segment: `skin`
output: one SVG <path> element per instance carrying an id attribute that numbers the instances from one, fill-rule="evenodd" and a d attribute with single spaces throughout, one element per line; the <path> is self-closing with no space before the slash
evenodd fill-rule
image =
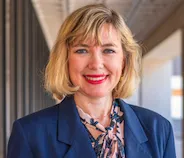
<path id="1" fill-rule="evenodd" d="M 81 43 L 76 42 L 70 47 L 69 54 L 69 72 L 70 78 L 73 84 L 81 88 L 74 94 L 74 98 L 77 105 L 78 106 L 83 109 L 83 111 L 87 113 L 98 120 L 99 122 L 105 126 L 109 125 L 110 121 L 110 117 L 104 117 L 109 114 L 112 106 L 112 91 L 116 86 L 120 79 L 124 65 L 124 58 L 123 51 L 120 38 L 115 28 L 110 24 L 104 24 L 100 31 L 100 38 L 102 45 L 96 45 L 93 39 L 86 40 Z M 93 82 L 94 78 L 98 81 Z M 92 78 L 88 78 L 92 76 Z M 100 78 L 98 78 L 100 74 Z"/>

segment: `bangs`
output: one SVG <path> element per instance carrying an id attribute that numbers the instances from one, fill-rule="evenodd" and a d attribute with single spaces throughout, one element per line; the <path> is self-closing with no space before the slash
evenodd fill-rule
<path id="1" fill-rule="evenodd" d="M 82 43 L 85 43 L 85 41 L 90 41 L 96 45 L 102 45 L 102 39 L 100 38 L 101 30 L 102 26 L 107 22 L 103 22 L 105 23 L 101 23 L 101 25 L 97 27 L 97 25 L 93 25 L 89 28 L 90 27 L 84 27 L 80 29 L 82 30 L 77 30 L 79 31 L 71 34 L 70 33 L 70 38 L 68 38 L 68 45 L 71 46 Z M 108 32 L 109 36 L 111 34 L 110 27 Z M 111 24 L 109 23 L 109 25 L 113 25 Z"/>
<path id="2" fill-rule="evenodd" d="M 100 33 L 101 29 L 104 24 L 112 24 L 114 27 L 116 24 L 115 19 L 117 18 L 113 12 L 110 11 L 112 10 L 105 9 L 104 6 L 101 6 L 97 9 L 92 10 L 90 9 L 86 9 L 81 12 L 77 13 L 74 12 L 71 16 L 71 17 L 73 20 L 73 22 L 68 24 L 67 28 L 67 44 L 70 46 L 76 43 L 84 42 L 86 40 L 91 40 L 97 44 L 101 44 Z"/>

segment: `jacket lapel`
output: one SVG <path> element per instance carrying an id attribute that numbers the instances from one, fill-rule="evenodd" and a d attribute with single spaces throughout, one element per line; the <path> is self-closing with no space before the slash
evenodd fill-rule
<path id="1" fill-rule="evenodd" d="M 70 158 L 77 157 L 84 158 L 89 157 L 87 158 L 92 158 L 96 157 L 95 153 L 91 145 L 91 143 L 87 132 L 80 120 L 80 119 L 74 100 L 73 96 L 69 96 L 64 98 L 59 107 L 59 111 L 58 132 L 58 140 L 61 142 L 66 144 L 70 146 L 70 150 L 66 153 L 65 158 Z M 125 129 L 125 153 L 126 157 L 135 158 L 143 158 L 141 157 L 152 158 L 151 154 L 147 149 L 146 143 L 148 140 L 144 131 L 135 113 L 131 107 L 123 101 L 119 99 L 120 105 L 121 107 L 124 112 Z"/>
<path id="2" fill-rule="evenodd" d="M 59 107 L 59 112 L 58 131 L 58 140 L 66 144 L 70 145 L 70 149 L 69 150 L 65 156 L 65 158 L 70 158 L 77 157 L 84 158 L 89 157 L 87 158 L 92 158 L 96 157 L 93 149 L 87 132 L 80 120 L 80 118 L 74 101 L 73 96 L 69 96 L 64 98 Z"/>
<path id="3" fill-rule="evenodd" d="M 125 130 L 124 128 L 125 136 L 125 156 L 129 158 L 150 158 L 152 157 L 148 150 L 147 149 L 146 143 L 148 140 L 148 139 L 135 113 L 131 107 L 123 101 L 121 100 L 119 100 L 120 104 L 121 107 L 124 112 L 124 117 L 125 125 L 124 123 Z"/>

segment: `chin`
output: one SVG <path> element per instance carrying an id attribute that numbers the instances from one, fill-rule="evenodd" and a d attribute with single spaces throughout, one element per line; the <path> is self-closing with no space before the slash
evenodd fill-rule
<path id="1" fill-rule="evenodd" d="M 88 93 L 88 96 L 95 98 L 100 98 L 104 97 L 109 96 L 109 93 L 99 92 L 95 92 L 97 93 Z"/>

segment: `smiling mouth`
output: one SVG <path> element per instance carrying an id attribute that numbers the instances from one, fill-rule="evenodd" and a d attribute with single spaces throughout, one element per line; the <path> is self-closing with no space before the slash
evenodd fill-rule
<path id="1" fill-rule="evenodd" d="M 86 75 L 84 76 L 87 82 L 93 84 L 101 84 L 102 83 L 107 79 L 108 75 Z"/>

